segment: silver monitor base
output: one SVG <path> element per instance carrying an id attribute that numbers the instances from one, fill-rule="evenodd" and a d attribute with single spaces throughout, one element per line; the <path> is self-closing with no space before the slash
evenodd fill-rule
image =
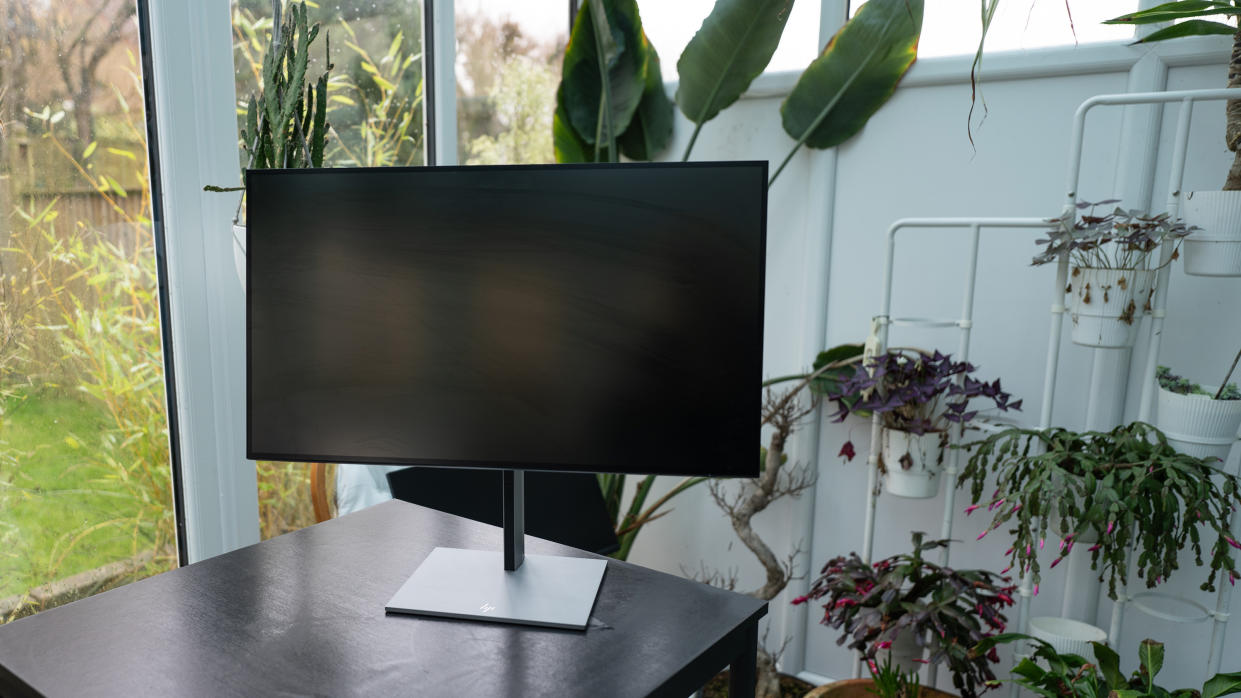
<path id="1" fill-rule="evenodd" d="M 387 612 L 511 623 L 580 630 L 585 629 L 606 567 L 606 560 L 539 555 L 526 555 L 523 564 L 514 571 L 505 571 L 503 553 L 473 550 L 436 547 L 386 605 Z"/>

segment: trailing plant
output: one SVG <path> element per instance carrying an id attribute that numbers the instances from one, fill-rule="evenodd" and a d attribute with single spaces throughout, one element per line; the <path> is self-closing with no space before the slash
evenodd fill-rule
<path id="1" fill-rule="evenodd" d="M 1082 201 L 1076 204 L 1079 211 L 1090 210 L 1071 223 L 1063 219 L 1052 219 L 1053 226 L 1047 233 L 1047 238 L 1038 240 L 1036 244 L 1045 246 L 1044 251 L 1033 258 L 1032 265 L 1036 266 L 1057 261 L 1062 254 L 1067 252 L 1074 266 L 1081 268 L 1144 270 L 1155 268 L 1151 261 L 1154 252 L 1166 243 L 1174 245 L 1195 229 L 1178 220 L 1173 221 L 1167 213 L 1152 215 L 1117 207 L 1111 213 L 1096 216 L 1094 212 L 1097 207 L 1117 203 L 1117 199 L 1094 203 Z"/>
<path id="2" fill-rule="evenodd" d="M 985 570 L 959 570 L 943 567 L 923 559 L 923 552 L 948 545 L 948 540 L 924 541 L 922 532 L 913 533 L 913 551 L 868 564 L 855 553 L 828 560 L 807 594 L 792 601 L 795 605 L 825 598 L 823 624 L 841 630 L 837 643 L 862 652 L 872 662 L 878 650 L 888 648 L 899 634 L 912 633 L 919 645 L 929 649 L 929 664 L 945 664 L 953 674 L 953 684 L 964 698 L 973 698 L 995 679 L 991 664 L 1000 661 L 996 652 L 976 654 L 970 650 L 991 634 L 1003 631 L 1008 621 L 1002 610 L 1013 604 L 1011 579 Z"/>
<path id="3" fill-rule="evenodd" d="M 1011 427 L 965 447 L 974 449 L 957 483 L 970 483 L 971 501 L 967 514 L 985 505 L 994 518 L 979 538 L 1006 525 L 1014 540 L 1008 551 L 1010 568 L 1032 575 L 1036 593 L 1040 575 L 1039 557 L 1054 523 L 1064 532 L 1051 568 L 1059 564 L 1086 533 L 1097 534 L 1099 542 L 1090 546 L 1091 565 L 1108 584 L 1109 597 L 1117 599 L 1117 582 L 1126 583 L 1131 562 L 1150 588 L 1168 578 L 1178 567 L 1179 552 L 1189 546 L 1199 567 L 1204 565 L 1200 527 L 1216 535 L 1208 547 L 1209 571 L 1201 589 L 1212 591 L 1217 575 L 1226 574 L 1232 584 L 1238 576 L 1230 548 L 1241 548 L 1228 530 L 1232 509 L 1241 502 L 1237 478 L 1212 466 L 1208 461 L 1176 452 L 1158 429 L 1146 423 L 1136 422 L 1105 432 L 1075 432 L 1058 427 L 1042 430 Z M 983 494 L 993 479 L 996 487 L 989 497 Z"/>
<path id="4" fill-rule="evenodd" d="M 1169 690 L 1154 683 L 1164 664 L 1164 644 L 1151 639 L 1142 640 L 1138 650 L 1139 668 L 1127 679 L 1121 671 L 1119 654 L 1103 643 L 1091 642 L 1095 662 L 1091 663 L 1079 655 L 1059 652 L 1050 644 L 1040 639 L 1016 633 L 988 637 L 973 650 L 979 653 L 994 652 L 997 645 L 1017 641 L 1033 642 L 1035 646 L 1031 655 L 1023 658 L 1013 669 L 1013 683 L 1045 698 L 1215 698 L 1241 692 L 1241 671 L 1217 674 L 1205 682 L 1200 690 L 1188 688 Z"/>
<path id="5" fill-rule="evenodd" d="M 1022 400 L 1011 401 L 1011 395 L 1003 390 L 999 378 L 990 383 L 974 379 L 975 366 L 967 362 L 952 361 L 951 356 L 935 352 L 931 354 L 919 351 L 891 350 L 868 362 L 857 364 L 851 376 L 826 396 L 837 403 L 838 411 L 832 415 L 836 422 L 843 421 L 852 411 L 880 412 L 885 427 L 920 434 L 947 430 L 948 425 L 968 423 L 978 415 L 978 410 L 970 408 L 972 399 L 977 397 L 988 398 L 998 410 L 1020 409 Z"/>
<path id="6" fill-rule="evenodd" d="M 667 146 L 672 130 L 672 104 L 663 89 L 659 57 L 643 33 L 635 0 L 586 0 L 579 9 L 566 51 L 553 126 L 557 162 L 619 161 L 621 153 L 631 159 L 652 159 Z M 853 137 L 890 96 L 915 59 L 922 20 L 923 0 L 872 0 L 858 10 L 803 73 L 781 107 L 782 126 L 796 143 L 770 178 L 773 182 L 800 147 L 830 148 Z M 682 158 L 687 161 L 703 125 L 736 101 L 770 62 L 791 11 L 792 0 L 719 0 L 679 58 L 676 104 L 695 127 Z"/>
<path id="7" fill-rule="evenodd" d="M 945 433 L 951 424 L 969 424 L 980 412 L 970 408 L 972 398 L 988 398 L 1000 411 L 1021 410 L 1022 399 L 1012 401 L 1009 393 L 1003 391 L 999 379 L 989 383 L 973 378 L 975 366 L 966 362 L 954 362 L 949 355 L 911 350 L 893 349 L 867 362 L 859 362 L 852 366 L 850 375 L 839 379 L 826 390 L 825 396 L 836 403 L 838 409 L 832 416 L 835 422 L 843 422 L 851 413 L 866 417 L 877 411 L 882 417 L 884 427 L 920 435 L 932 432 Z M 850 438 L 842 446 L 840 455 L 850 462 L 856 455 L 856 449 Z"/>
<path id="8" fill-rule="evenodd" d="M 1205 390 L 1201 385 L 1181 376 L 1172 373 L 1168 366 L 1158 366 L 1156 373 L 1156 378 L 1159 384 L 1163 389 L 1173 393 L 1184 395 L 1202 395 L 1223 400 L 1241 400 L 1241 392 L 1235 383 L 1227 383 L 1223 385 L 1214 393 Z"/>
<path id="9" fill-rule="evenodd" d="M 873 693 L 881 698 L 919 698 L 921 689 L 919 673 L 915 670 L 905 672 L 898 666 L 893 667 L 890 655 L 884 658 L 883 665 L 878 665 L 874 659 L 868 659 L 867 664 L 872 677 L 873 685 Z"/>

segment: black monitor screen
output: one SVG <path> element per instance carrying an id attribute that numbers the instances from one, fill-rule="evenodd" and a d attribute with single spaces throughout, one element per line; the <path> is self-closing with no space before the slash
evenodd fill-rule
<path id="1" fill-rule="evenodd" d="M 515 468 L 666 474 L 756 476 L 763 321 L 766 162 L 292 170 L 251 170 L 247 180 L 248 254 L 247 305 L 248 457 L 255 459 Z"/>

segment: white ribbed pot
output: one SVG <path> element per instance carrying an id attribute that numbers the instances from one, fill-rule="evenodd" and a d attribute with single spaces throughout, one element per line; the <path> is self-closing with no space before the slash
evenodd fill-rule
<path id="1" fill-rule="evenodd" d="M 1187 274 L 1203 276 L 1241 276 L 1241 191 L 1202 191 L 1187 193 L 1183 201 L 1181 214 L 1186 224 L 1200 228 L 1186 237 L 1183 243 L 1184 270 Z"/>
<path id="2" fill-rule="evenodd" d="M 246 290 L 246 280 L 247 276 L 246 271 L 246 252 L 247 230 L 245 225 L 234 224 L 232 227 L 233 235 L 233 253 L 236 272 L 242 288 L 243 292 Z"/>
<path id="3" fill-rule="evenodd" d="M 1199 458 L 1214 457 L 1225 460 L 1241 426 L 1241 400 L 1215 400 L 1209 395 L 1182 395 L 1159 387 L 1155 426 L 1165 433 L 1170 444 L 1179 452 Z M 1202 388 L 1213 395 L 1219 386 L 1204 386 Z"/>
<path id="4" fill-rule="evenodd" d="M 937 495 L 948 438 L 947 432 L 930 432 L 919 435 L 886 427 L 883 432 L 882 455 L 886 471 L 885 486 L 889 493 L 899 496 L 913 498 L 931 498 Z"/>
<path id="5" fill-rule="evenodd" d="M 1090 642 L 1107 643 L 1107 633 L 1098 627 L 1079 621 L 1058 617 L 1032 617 L 1029 622 L 1029 634 L 1052 645 L 1059 654 L 1069 653 L 1076 654 L 1088 660 L 1093 660 L 1094 654 Z"/>
<path id="6" fill-rule="evenodd" d="M 921 670 L 921 663 L 914 660 L 923 658 L 923 648 L 919 647 L 914 634 L 908 631 L 899 633 L 892 641 L 892 646 L 887 650 L 877 650 L 875 660 L 878 666 L 882 667 L 889 658 L 893 667 L 898 668 L 905 673 Z"/>
<path id="7" fill-rule="evenodd" d="M 1134 343 L 1140 318 L 1148 310 L 1155 279 L 1155 270 L 1105 269 L 1074 267 L 1071 273 L 1068 294 L 1068 307 L 1073 322 L 1072 341 L 1080 345 L 1105 348 L 1131 347 Z"/>

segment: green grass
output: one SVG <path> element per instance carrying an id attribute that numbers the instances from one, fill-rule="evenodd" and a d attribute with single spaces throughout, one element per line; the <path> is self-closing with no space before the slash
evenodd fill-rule
<path id="1" fill-rule="evenodd" d="M 104 523 L 135 518 L 138 509 L 106 467 L 87 463 L 85 444 L 97 443 L 97 435 L 112 422 L 101 405 L 61 394 L 45 393 L 6 400 L 0 421 L 0 598 L 24 592 L 31 588 L 134 555 L 144 544 L 134 540 L 131 526 Z"/>

